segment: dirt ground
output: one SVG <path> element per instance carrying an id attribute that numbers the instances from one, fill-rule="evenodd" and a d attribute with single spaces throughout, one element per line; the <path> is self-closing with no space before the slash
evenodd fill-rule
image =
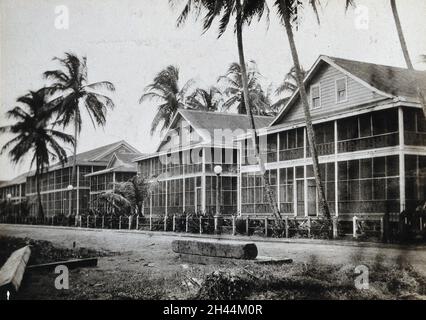
<path id="1" fill-rule="evenodd" d="M 99 257 L 97 268 L 83 268 L 70 271 L 69 290 L 57 290 L 54 286 L 54 280 L 57 275 L 52 272 L 30 272 L 26 276 L 18 297 L 20 299 L 186 299 L 196 297 L 201 282 L 215 271 L 222 270 L 227 271 L 255 270 L 255 275 L 248 271 L 249 276 L 289 272 L 302 268 L 304 273 L 310 271 L 302 266 L 317 264 L 324 265 L 335 270 L 349 269 L 362 264 L 374 269 L 378 263 L 389 266 L 391 271 L 393 265 L 409 264 L 416 273 L 414 279 L 426 277 L 426 251 L 424 247 L 403 247 L 368 244 L 358 245 L 354 244 L 344 245 L 340 243 L 322 242 L 314 240 L 302 242 L 293 241 L 285 242 L 275 242 L 255 241 L 261 256 L 286 257 L 294 260 L 294 267 L 284 267 L 270 270 L 248 264 L 246 267 L 231 268 L 227 266 L 190 264 L 182 262 L 171 249 L 171 242 L 182 236 L 173 234 L 128 232 L 123 231 L 73 229 L 33 226 L 0 225 L 0 236 L 8 236 L 50 241 L 55 246 L 62 248 L 72 248 L 75 241 L 76 247 L 83 247 L 102 252 L 108 252 L 107 256 Z M 414 281 L 411 276 L 408 281 Z"/>

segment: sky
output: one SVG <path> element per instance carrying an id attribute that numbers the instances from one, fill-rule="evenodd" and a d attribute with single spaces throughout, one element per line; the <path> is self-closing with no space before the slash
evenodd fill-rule
<path id="1" fill-rule="evenodd" d="M 0 126 L 11 124 L 11 120 L 6 119 L 5 112 L 15 106 L 17 97 L 46 85 L 46 81 L 42 77 L 43 71 L 56 69 L 60 66 L 52 58 L 70 52 L 87 56 L 89 82 L 109 80 L 116 86 L 116 92 L 110 95 L 117 106 L 107 114 L 107 125 L 103 128 L 94 128 L 87 114 L 83 115 L 83 127 L 78 143 L 78 153 L 123 139 L 144 153 L 154 152 L 160 138 L 159 132 L 150 137 L 150 125 L 156 111 L 155 102 L 138 103 L 143 90 L 160 70 L 171 64 L 179 66 L 181 85 L 192 78 L 200 88 L 215 84 L 218 76 L 224 74 L 230 63 L 238 61 L 236 38 L 231 27 L 221 38 L 217 39 L 217 25 L 203 35 L 200 21 L 190 17 L 183 27 L 176 28 L 176 19 L 186 0 L 181 1 L 171 8 L 168 0 L 0 0 Z M 392 15 L 389 0 L 355 0 L 357 8 L 351 8 L 345 13 L 343 0 L 323 0 L 320 10 L 321 25 L 318 25 L 310 9 L 306 7 L 298 30 L 295 35 L 301 63 L 308 70 L 320 54 L 370 62 L 405 67 Z M 266 86 L 271 83 L 276 86 L 292 66 L 292 62 L 285 31 L 276 17 L 272 2 L 269 0 L 270 20 L 253 21 L 250 27 L 244 29 L 244 40 L 246 60 L 255 60 L 262 75 L 262 83 Z M 411 56 L 417 69 L 426 70 L 426 65 L 420 62 L 419 56 L 426 53 L 426 21 L 423 16 L 426 11 L 426 0 L 398 0 L 397 5 Z M 0 157 L 0 180 L 7 180 L 30 169 L 28 158 L 16 165 L 11 164 L 5 152 Z M 3 133 L 0 137 L 0 148 L 13 136 Z M 68 13 L 68 28 L 62 18 Z"/>

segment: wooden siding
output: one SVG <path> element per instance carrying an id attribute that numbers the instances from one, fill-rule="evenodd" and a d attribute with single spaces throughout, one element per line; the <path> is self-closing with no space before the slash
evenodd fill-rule
<path id="1" fill-rule="evenodd" d="M 310 102 L 310 86 L 313 85 L 320 84 L 321 99 L 321 106 L 316 109 L 311 109 L 311 114 L 313 119 L 319 118 L 327 114 L 332 114 L 339 113 L 350 110 L 357 106 L 381 100 L 385 97 L 378 94 L 330 65 L 323 65 L 318 72 L 307 85 L 307 91 L 309 100 Z M 302 120 L 304 117 L 303 109 L 299 98 L 297 98 L 294 103 L 278 124 L 281 123 Z M 347 97 L 346 101 L 337 103 L 336 94 L 336 86 L 335 81 L 341 78 L 346 78 L 347 82 Z"/>

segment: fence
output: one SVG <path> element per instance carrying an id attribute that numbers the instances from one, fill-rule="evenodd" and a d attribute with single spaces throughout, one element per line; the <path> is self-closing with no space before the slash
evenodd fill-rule
<path id="1" fill-rule="evenodd" d="M 301 217 L 287 216 L 283 218 L 283 225 L 279 226 L 274 218 L 250 216 L 241 217 L 231 216 L 194 216 L 184 215 L 162 216 L 110 216 L 82 215 L 70 217 L 62 216 L 56 216 L 40 218 L 36 217 L 22 217 L 3 214 L 0 218 L 0 223 L 36 225 L 45 225 L 103 229 L 162 231 L 168 231 L 182 233 L 238 235 L 289 238 L 328 238 L 329 227 L 325 220 L 317 217 Z M 374 238 L 387 241 L 417 239 L 426 240 L 426 214 L 397 214 L 378 216 L 364 216 L 334 219 L 331 227 L 334 238 L 350 235 L 355 239 Z"/>
<path id="2" fill-rule="evenodd" d="M 269 237 L 286 237 L 299 236 L 314 237 L 318 230 L 316 223 L 309 218 L 303 219 L 295 217 L 291 219 L 287 218 L 284 219 L 284 228 L 279 228 L 274 219 L 267 217 L 252 217 L 220 216 L 216 217 L 208 216 L 192 216 L 184 215 L 162 216 L 111 216 L 81 215 L 72 217 L 60 216 L 47 217 L 43 218 L 33 217 L 20 217 L 8 215 L 9 216 L 0 216 L 0 223 L 39 225 L 66 226 L 84 228 L 109 229 L 118 229 L 156 231 L 169 231 L 181 233 L 212 234 L 262 236 Z"/>

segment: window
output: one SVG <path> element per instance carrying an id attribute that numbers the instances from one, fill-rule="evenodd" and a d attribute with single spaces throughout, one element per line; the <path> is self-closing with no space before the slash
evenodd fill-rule
<path id="1" fill-rule="evenodd" d="M 398 131 L 398 113 L 396 108 L 392 109 L 381 111 L 379 111 L 372 113 L 373 135 L 378 135 L 390 133 L 394 133 Z"/>
<path id="2" fill-rule="evenodd" d="M 280 199 L 280 211 L 283 213 L 294 213 L 293 200 L 293 187 L 294 179 L 293 175 L 294 171 L 292 167 L 286 168 L 279 169 L 280 173 L 279 185 Z"/>
<path id="3" fill-rule="evenodd" d="M 303 157 L 304 133 L 304 128 L 298 128 L 287 131 L 281 132 L 279 133 L 280 137 L 279 152 L 279 161 L 301 158 Z"/>
<path id="4" fill-rule="evenodd" d="M 263 179 L 263 175 L 258 173 L 243 173 L 242 175 L 241 200 L 242 208 L 242 213 L 247 214 L 254 213 L 259 214 L 272 213 L 267 199 L 267 195 L 264 186 Z M 269 176 L 269 181 L 272 189 L 276 191 L 277 183 L 277 169 L 267 171 L 267 175 Z"/>
<path id="5" fill-rule="evenodd" d="M 336 79 L 336 100 L 339 104 L 339 102 L 343 102 L 347 100 L 347 83 L 346 78 Z"/>
<path id="6" fill-rule="evenodd" d="M 315 85 L 311 86 L 311 107 L 312 109 L 321 107 L 320 106 L 320 86 L 318 85 Z"/>
<path id="7" fill-rule="evenodd" d="M 340 213 L 374 213 L 399 212 L 399 173 L 398 156 L 389 156 L 385 157 L 377 157 L 358 160 L 351 160 L 338 163 L 339 191 L 339 205 Z"/>

